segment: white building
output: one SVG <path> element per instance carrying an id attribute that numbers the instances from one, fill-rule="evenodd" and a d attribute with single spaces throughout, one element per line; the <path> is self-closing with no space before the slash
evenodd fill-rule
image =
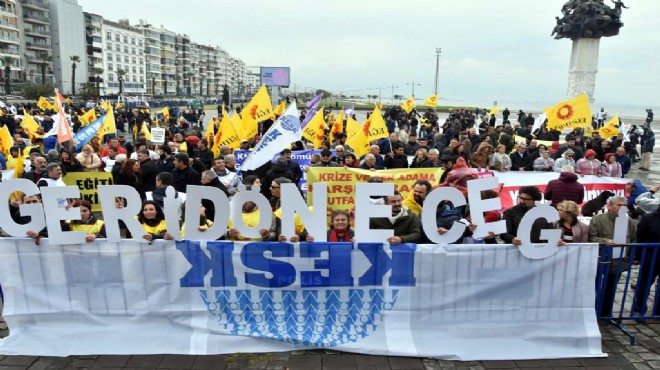
<path id="1" fill-rule="evenodd" d="M 48 4 L 50 12 L 50 24 L 52 40 L 53 69 L 56 83 L 56 87 L 67 94 L 72 94 L 80 89 L 80 85 L 88 81 L 87 54 L 85 31 L 85 23 L 82 8 L 83 7 L 77 4 L 77 0 L 50 0 Z M 75 75 L 74 79 L 72 66 L 73 62 L 70 58 L 76 56 L 80 59 L 76 64 Z M 44 46 L 52 46 L 50 45 L 44 44 Z M 75 81 L 75 89 L 73 84 Z"/>
<path id="2" fill-rule="evenodd" d="M 125 20 L 114 22 L 104 19 L 102 30 L 103 60 L 103 78 L 105 82 L 100 95 L 117 95 L 121 93 L 125 96 L 137 96 L 147 93 L 147 88 L 145 60 L 145 40 L 142 30 L 132 26 Z"/>

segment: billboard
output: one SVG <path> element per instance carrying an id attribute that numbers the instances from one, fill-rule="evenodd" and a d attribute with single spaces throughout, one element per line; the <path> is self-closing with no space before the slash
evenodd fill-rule
<path id="1" fill-rule="evenodd" d="M 288 87 L 290 84 L 290 67 L 261 67 L 260 72 L 260 85 Z"/>

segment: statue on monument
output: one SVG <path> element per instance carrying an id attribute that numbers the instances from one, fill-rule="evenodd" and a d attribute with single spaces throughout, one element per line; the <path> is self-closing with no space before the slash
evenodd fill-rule
<path id="1" fill-rule="evenodd" d="M 563 5 L 562 10 L 563 17 L 556 17 L 556 25 L 551 35 L 556 39 L 567 38 L 571 39 L 608 37 L 617 35 L 620 28 L 624 26 L 620 19 L 623 8 L 629 9 L 621 0 L 610 0 L 614 5 L 614 9 L 605 4 L 603 0 L 569 0 Z"/>

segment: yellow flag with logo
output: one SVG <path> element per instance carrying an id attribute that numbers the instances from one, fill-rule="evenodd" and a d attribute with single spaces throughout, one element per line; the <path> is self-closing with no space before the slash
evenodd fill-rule
<path id="1" fill-rule="evenodd" d="M 152 136 L 148 126 L 146 122 L 143 122 L 140 132 L 146 133 L 145 134 L 145 138 L 150 141 L 151 139 L 152 141 Z"/>
<path id="2" fill-rule="evenodd" d="M 591 112 L 587 94 L 583 94 L 571 100 L 564 101 L 551 108 L 544 109 L 548 120 L 547 128 L 560 131 L 566 128 L 587 127 L 591 126 Z"/>
<path id="3" fill-rule="evenodd" d="M 407 113 L 410 113 L 415 107 L 415 102 L 414 97 L 410 96 L 406 101 L 401 104 L 401 108 Z"/>
<path id="4" fill-rule="evenodd" d="M 45 97 L 41 96 L 38 101 L 37 104 L 40 108 L 45 110 L 49 109 L 51 110 L 55 110 L 55 108 Z"/>
<path id="5" fill-rule="evenodd" d="M 334 139 L 336 135 L 343 132 L 343 113 L 344 113 L 343 109 L 341 109 L 338 116 L 334 121 L 331 129 L 331 133 L 330 138 Z"/>
<path id="6" fill-rule="evenodd" d="M 98 131 L 97 135 L 101 141 L 106 134 L 116 134 L 116 124 L 114 116 L 114 111 L 111 107 L 106 114 L 102 124 Z M 148 136 L 150 140 L 150 132 Z"/>
<path id="7" fill-rule="evenodd" d="M 233 149 L 236 149 L 240 147 L 240 140 L 233 124 L 227 113 L 223 107 L 223 116 L 216 134 L 214 138 L 214 144 L 212 150 L 215 156 L 220 155 L 220 146 L 227 146 Z"/>
<path id="8" fill-rule="evenodd" d="M 368 136 L 363 129 L 358 129 L 354 135 L 350 139 L 346 141 L 346 145 L 353 149 L 353 151 L 358 158 L 360 158 L 369 152 L 369 141 L 367 140 Z"/>
<path id="9" fill-rule="evenodd" d="M 13 145 L 13 139 L 10 133 L 7 125 L 3 125 L 0 129 L 0 152 L 4 153 L 6 158 L 7 154 L 9 154 L 10 150 L 10 149 Z"/>
<path id="10" fill-rule="evenodd" d="M 437 107 L 438 97 L 438 95 L 433 95 L 429 97 L 424 101 L 424 102 L 426 106 L 433 107 Z"/>
<path id="11" fill-rule="evenodd" d="M 269 95 L 265 86 L 266 85 L 262 85 L 258 92 L 254 96 L 241 113 L 242 123 L 238 130 L 239 137 L 242 139 L 250 139 L 258 134 L 258 122 L 269 118 L 272 114 L 273 110 Z"/>
<path id="12" fill-rule="evenodd" d="M 165 122 L 166 121 L 168 121 L 170 116 L 170 113 L 168 107 L 166 107 L 162 109 L 161 112 L 163 114 Z"/>
<path id="13" fill-rule="evenodd" d="M 610 121 L 601 128 L 597 131 L 599 131 L 602 138 L 605 139 L 616 136 L 620 133 L 619 126 L 619 116 L 615 115 Z"/>
<path id="14" fill-rule="evenodd" d="M 101 104 L 101 108 L 105 110 L 106 111 L 110 111 L 108 110 L 112 109 L 112 106 L 110 102 L 106 101 Z"/>
<path id="15" fill-rule="evenodd" d="M 346 131 L 347 137 L 347 141 L 351 139 L 360 129 L 360 124 L 349 115 L 347 117 Z"/>
<path id="16" fill-rule="evenodd" d="M 377 106 L 372 113 L 366 121 L 362 125 L 362 129 L 367 137 L 368 142 L 379 139 L 389 137 L 389 133 L 380 109 Z"/>
<path id="17" fill-rule="evenodd" d="M 79 116 L 79 119 L 83 127 L 97 119 L 96 114 L 94 109 L 90 109 L 90 110 L 84 113 L 83 115 Z"/>
<path id="18" fill-rule="evenodd" d="M 492 115 L 490 116 L 497 114 L 500 110 L 500 108 L 498 107 L 493 107 L 495 108 L 491 108 L 490 112 L 489 110 L 489 115 Z"/>
<path id="19" fill-rule="evenodd" d="M 312 119 L 311 119 L 303 129 L 302 136 L 309 141 L 313 143 L 315 149 L 320 148 L 321 144 L 325 138 L 325 131 L 326 125 L 324 119 L 324 109 L 319 109 Z"/>
<path id="20" fill-rule="evenodd" d="M 40 126 L 33 118 L 25 109 L 23 109 L 24 115 L 23 122 L 22 120 L 21 125 L 32 139 L 37 131 Z"/>

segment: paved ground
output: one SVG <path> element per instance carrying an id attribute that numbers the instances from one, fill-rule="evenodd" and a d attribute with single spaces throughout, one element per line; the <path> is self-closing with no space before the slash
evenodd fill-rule
<path id="1" fill-rule="evenodd" d="M 361 355 L 321 350 L 280 353 L 220 355 L 210 356 L 156 355 L 148 356 L 72 356 L 64 358 L 51 357 L 7 356 L 0 355 L 0 370 L 93 369 L 201 369 L 234 370 L 268 369 L 311 370 L 317 369 L 332 370 L 341 370 L 348 369 L 369 370 L 394 369 L 399 370 L 414 369 L 423 370 L 446 369 L 587 369 L 597 370 L 618 369 L 660 369 L 660 322 L 652 320 L 644 323 L 624 322 L 625 326 L 637 337 L 637 344 L 631 346 L 629 338 L 615 326 L 601 323 L 603 350 L 609 358 L 518 361 L 492 361 L 466 362 L 411 358 Z M 628 178 L 640 178 L 645 185 L 660 184 L 660 154 L 656 154 L 650 172 L 638 172 L 639 163 L 635 163 Z M 0 329 L 0 337 L 8 336 L 8 331 Z M 654 128 L 656 135 L 660 134 L 660 125 L 656 124 Z M 624 288 L 620 284 L 619 291 Z"/>

